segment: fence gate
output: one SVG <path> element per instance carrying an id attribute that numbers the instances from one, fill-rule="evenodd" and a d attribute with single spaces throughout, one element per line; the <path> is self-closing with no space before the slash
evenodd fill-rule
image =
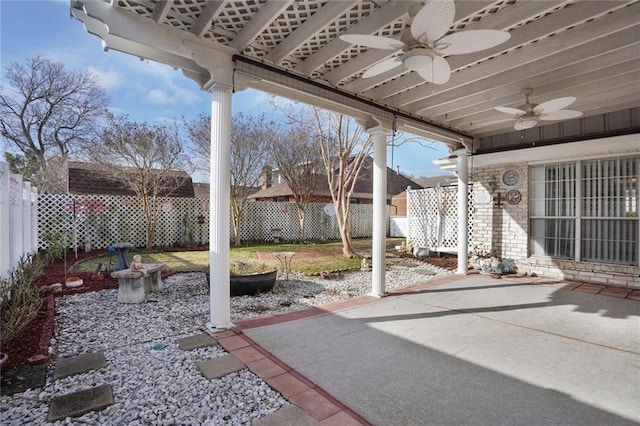
<path id="1" fill-rule="evenodd" d="M 407 239 L 415 246 L 428 247 L 433 251 L 444 252 L 456 252 L 458 244 L 458 219 L 457 186 L 439 187 L 408 191 L 407 211 L 408 231 Z M 473 203 L 468 201 L 468 231 L 467 236 L 470 248 L 472 246 Z M 472 200 L 472 185 L 469 185 L 469 200 Z"/>

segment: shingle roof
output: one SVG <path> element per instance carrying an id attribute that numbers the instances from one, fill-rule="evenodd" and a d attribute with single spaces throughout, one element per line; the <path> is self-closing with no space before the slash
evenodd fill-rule
<path id="1" fill-rule="evenodd" d="M 354 188 L 353 198 L 373 198 L 373 159 L 369 156 L 365 161 L 361 170 Z M 387 167 L 387 190 L 388 198 L 404 191 L 409 185 L 414 189 L 422 189 L 422 186 L 412 180 L 393 171 L 391 168 Z M 250 199 L 255 199 L 270 198 L 293 195 L 293 193 L 285 181 L 263 190 L 261 190 L 249 196 Z M 321 176 L 313 196 L 331 196 L 326 178 L 327 177 Z"/>
<path id="2" fill-rule="evenodd" d="M 136 196 L 135 192 L 125 187 L 121 182 L 105 178 L 97 175 L 91 171 L 91 165 L 87 163 L 75 162 L 68 162 L 68 193 L 82 195 L 107 195 Z M 182 185 L 168 196 L 174 197 L 195 198 L 194 190 L 191 178 L 188 174 L 182 171 L 176 171 L 177 174 L 185 179 Z M 159 195 L 166 196 L 166 192 Z"/>

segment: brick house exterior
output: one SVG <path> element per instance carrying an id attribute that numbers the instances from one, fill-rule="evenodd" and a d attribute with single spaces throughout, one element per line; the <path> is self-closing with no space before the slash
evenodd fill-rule
<path id="1" fill-rule="evenodd" d="M 640 145 L 635 135 L 604 139 L 597 144 L 586 142 L 565 145 L 554 154 L 542 147 L 511 153 L 508 157 L 522 159 L 515 162 L 496 161 L 492 164 L 484 164 L 477 156 L 474 161 L 481 164 L 473 168 L 473 245 L 469 247 L 470 253 L 481 251 L 493 251 L 498 257 L 514 259 L 519 271 L 540 276 L 629 288 L 640 289 L 640 255 L 638 251 L 639 228 L 638 221 L 638 174 L 640 170 Z M 522 171 L 522 182 L 514 187 L 507 187 L 500 177 L 510 168 Z M 549 178 L 562 167 L 576 174 L 563 178 L 560 173 L 554 182 Z M 532 193 L 532 188 L 542 188 L 551 193 L 539 199 Z M 522 199 L 507 201 L 504 196 L 515 189 Z M 603 210 L 615 208 L 617 212 L 614 217 L 603 217 Z M 532 174 L 536 172 L 546 180 L 537 183 Z M 551 217 L 549 211 L 556 209 L 567 209 Z M 563 230 L 557 224 L 562 222 L 571 226 Z M 539 220 L 540 215 L 549 216 Z"/>

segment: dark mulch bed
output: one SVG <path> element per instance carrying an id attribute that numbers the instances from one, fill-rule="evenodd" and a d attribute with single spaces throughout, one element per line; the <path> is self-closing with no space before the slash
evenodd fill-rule
<path id="1" fill-rule="evenodd" d="M 48 346 L 53 333 L 53 328 L 55 312 L 55 306 L 54 297 L 62 295 L 77 294 L 108 289 L 114 289 L 118 287 L 117 279 L 113 278 L 107 273 L 100 278 L 91 273 L 67 273 L 67 277 L 72 275 L 83 279 L 83 285 L 75 288 L 65 288 L 65 264 L 64 259 L 60 259 L 45 268 L 45 272 L 36 283 L 42 290 L 41 294 L 43 302 L 36 317 L 11 344 L 2 348 L 2 352 L 6 353 L 9 357 L 8 361 L 3 367 L 3 372 L 27 365 L 43 364 L 49 361 Z M 91 257 L 100 256 L 105 254 L 104 250 L 91 252 L 79 252 L 77 260 L 71 252 L 67 258 L 67 271 L 72 264 Z M 47 288 L 53 283 L 63 283 L 63 288 L 61 292 L 53 293 Z"/>

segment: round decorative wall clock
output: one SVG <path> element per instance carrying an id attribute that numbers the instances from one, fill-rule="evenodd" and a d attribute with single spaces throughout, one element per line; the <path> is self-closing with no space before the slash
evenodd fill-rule
<path id="1" fill-rule="evenodd" d="M 506 201 L 510 204 L 515 205 L 519 204 L 522 198 L 522 197 L 521 193 L 517 190 L 514 189 L 507 192 L 505 196 Z"/>
<path id="2" fill-rule="evenodd" d="M 519 186 L 523 182 L 524 178 L 524 173 L 518 168 L 506 168 L 502 173 L 500 179 L 502 184 L 507 187 L 512 188 Z"/>

